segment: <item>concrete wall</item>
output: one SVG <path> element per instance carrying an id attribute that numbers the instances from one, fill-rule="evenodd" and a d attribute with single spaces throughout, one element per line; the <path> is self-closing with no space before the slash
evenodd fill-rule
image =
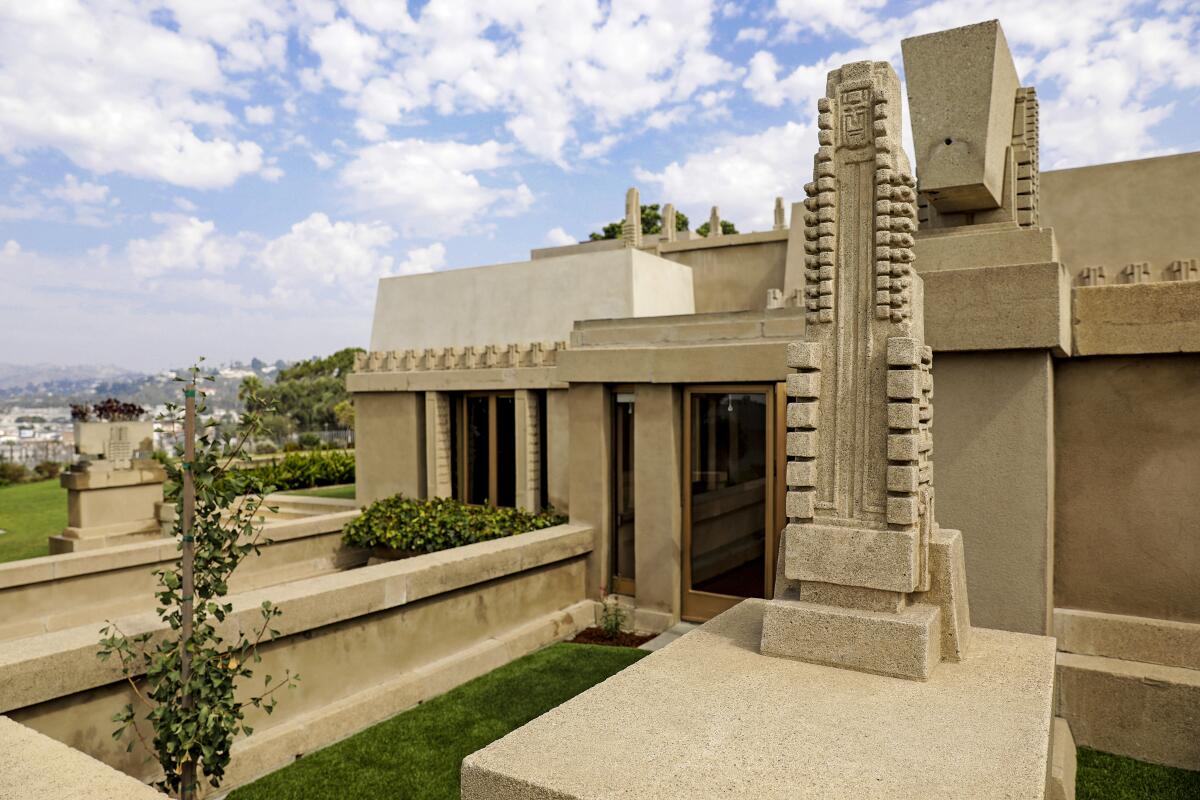
<path id="1" fill-rule="evenodd" d="M 372 352 L 458 346 L 562 341 L 568 339 L 575 320 L 584 319 L 694 313 L 692 270 L 647 253 L 627 248 L 531 261 L 382 279 L 379 283 L 371 339 Z"/>
<path id="2" fill-rule="evenodd" d="M 154 573 L 179 558 L 176 539 L 161 539 L 83 552 L 20 560 L 0 565 L 0 642 L 86 624 L 98 627 L 106 619 L 154 608 L 157 583 Z M 366 563 L 367 551 L 345 547 L 340 539 L 344 525 L 360 513 L 357 509 L 346 510 L 344 502 L 324 500 L 330 513 L 271 523 L 265 534 L 271 541 L 256 555 L 249 555 L 230 579 L 231 591 L 239 592 L 327 573 Z"/>
<path id="3" fill-rule="evenodd" d="M 356 499 L 363 505 L 400 493 L 413 497 L 424 497 L 426 488 L 425 396 L 418 392 L 372 392 L 355 394 L 355 415 Z"/>
<path id="4" fill-rule="evenodd" d="M 1200 464 L 1200 354 L 1083 358 L 1059 363 L 1056 371 L 1057 521 L 1055 583 L 1057 606 L 1200 623 Z"/>
<path id="5" fill-rule="evenodd" d="M 683 484 L 682 443 L 682 392 L 676 386 L 641 384 L 635 388 L 634 466 L 636 607 L 633 620 L 635 630 L 662 631 L 678 621 L 681 609 L 682 503 Z"/>
<path id="6" fill-rule="evenodd" d="M 297 689 L 283 693 L 273 716 L 250 708 L 246 717 L 255 734 L 236 743 L 224 790 L 233 788 L 524 654 L 595 622 L 595 603 L 584 600 L 585 559 L 592 546 L 592 530 L 568 525 L 231 596 L 234 612 L 221 629 L 226 634 L 259 618 L 259 603 L 268 598 L 284 611 L 277 624 L 282 636 L 265 647 L 255 673 L 281 675 L 288 668 L 304 676 Z M 145 781 L 155 775 L 139 748 L 130 753 L 110 736 L 112 714 L 134 698 L 114 665 L 95 658 L 97 637 L 95 624 L 10 642 L 0 653 L 0 713 Z M 126 632 L 162 630 L 156 616 L 151 613 L 119 620 Z"/>
<path id="7" fill-rule="evenodd" d="M 761 310 L 766 308 L 767 289 L 783 289 L 787 250 L 786 237 L 772 241 L 753 241 L 725 246 L 693 247 L 677 250 L 664 250 L 663 258 L 690 266 L 693 272 L 696 313 Z M 713 242 L 719 242 L 723 239 L 741 240 L 747 237 L 716 237 Z"/>
<path id="8" fill-rule="evenodd" d="M 1200 195 L 1194 189 L 1200 182 L 1200 152 L 1040 173 L 1040 205 L 1041 225 L 1055 228 L 1062 259 L 1073 274 L 1084 266 L 1106 265 L 1109 282 L 1115 282 L 1117 271 L 1130 262 L 1150 262 L 1153 280 L 1161 280 L 1161 272 L 1171 260 L 1200 257 L 1195 221 L 1200 218 Z"/>
<path id="9" fill-rule="evenodd" d="M 938 522 L 944 527 L 963 531 L 972 625 L 1045 635 L 1051 631 L 1053 568 L 1053 497 L 1054 475 L 1052 362 L 1046 351 L 1015 351 L 990 353 L 934 354 L 933 455 Z"/>
<path id="10" fill-rule="evenodd" d="M 612 534 L 611 409 L 611 394 L 603 384 L 580 384 L 569 389 L 570 433 L 569 479 L 570 493 L 570 515 L 572 523 L 586 525 L 594 531 L 595 540 L 588 568 L 588 597 L 599 598 L 601 589 L 608 590 L 611 574 L 609 538 Z"/>

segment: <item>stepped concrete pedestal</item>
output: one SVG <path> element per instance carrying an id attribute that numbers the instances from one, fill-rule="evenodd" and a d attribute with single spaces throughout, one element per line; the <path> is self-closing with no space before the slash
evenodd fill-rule
<path id="1" fill-rule="evenodd" d="M 706 797 L 847 800 L 914 800 L 1048 797 L 1055 651 L 1053 638 L 975 628 L 969 652 L 960 662 L 945 662 L 923 683 L 760 654 L 764 600 L 747 600 L 658 652 L 463 760 L 462 797 L 467 800 L 644 798 L 648 800 L 693 800 Z"/>

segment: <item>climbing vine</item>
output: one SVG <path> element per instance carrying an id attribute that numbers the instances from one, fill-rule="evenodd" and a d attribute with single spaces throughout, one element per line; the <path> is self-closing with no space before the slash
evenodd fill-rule
<path id="1" fill-rule="evenodd" d="M 177 447 L 177 459 L 167 459 L 166 501 L 175 503 L 175 536 L 180 546 L 180 558 L 170 567 L 158 571 L 157 614 L 167 629 L 128 636 L 111 620 L 102 631 L 99 659 L 117 658 L 136 699 L 113 716 L 116 740 L 127 739 L 129 752 L 139 743 L 157 759 L 163 771 L 162 789 L 183 798 L 195 797 L 198 769 L 213 787 L 219 786 L 227 768 L 234 737 L 253 733 L 245 718 L 247 706 L 260 707 L 271 714 L 277 702 L 276 691 L 293 686 L 300 676 L 288 670 L 281 678 L 264 675 L 260 691 L 238 701 L 236 687 L 255 678 L 254 665 L 261 662 L 260 645 L 279 635 L 272 624 L 283 612 L 268 601 L 261 603 L 259 618 L 245 631 L 227 598 L 229 578 L 239 563 L 266 543 L 260 518 L 264 495 L 273 490 L 255 473 L 231 468 L 244 457 L 248 442 L 261 432 L 261 412 L 246 413 L 236 433 L 222 434 L 215 418 L 206 417 L 205 393 L 197 388 L 197 382 L 214 380 L 193 366 L 184 382 L 185 405 L 170 404 L 158 421 L 194 434 L 194 455 L 186 459 L 186 440 Z M 153 730 L 153 741 L 147 742 L 136 722 L 145 718 Z M 190 471 L 193 499 L 187 497 L 185 473 Z M 184 593 L 189 576 L 194 586 L 191 596 Z M 194 407 L 190 426 L 184 417 Z M 184 566 L 190 560 L 191 576 Z"/>

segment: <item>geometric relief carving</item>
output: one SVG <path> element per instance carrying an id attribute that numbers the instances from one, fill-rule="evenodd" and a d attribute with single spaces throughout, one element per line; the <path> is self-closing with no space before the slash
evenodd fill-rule
<path id="1" fill-rule="evenodd" d="M 434 348 L 417 350 L 359 353 L 355 355 L 354 372 L 359 373 L 427 371 L 461 370 L 468 369 L 544 367 L 556 365 L 558 353 L 568 349 L 568 341 L 499 345 Z"/>

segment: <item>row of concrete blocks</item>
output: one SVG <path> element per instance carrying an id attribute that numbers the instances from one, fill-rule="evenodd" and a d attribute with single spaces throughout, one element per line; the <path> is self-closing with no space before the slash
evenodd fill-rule
<path id="1" fill-rule="evenodd" d="M 555 365 L 558 352 L 568 349 L 567 341 L 542 343 L 518 344 L 436 348 L 428 348 L 424 350 L 386 351 L 376 351 L 356 354 L 355 372 L 384 372 L 498 368 L 541 367 Z"/>
<path id="2" fill-rule="evenodd" d="M 1196 258 L 1171 261 L 1163 270 L 1158 281 L 1153 278 L 1150 262 L 1138 262 L 1127 264 L 1117 275 L 1117 284 L 1139 284 L 1163 281 L 1200 281 L 1200 267 Z M 1108 285 L 1105 265 L 1086 267 L 1080 270 L 1076 278 L 1076 286 L 1095 286 Z"/>

